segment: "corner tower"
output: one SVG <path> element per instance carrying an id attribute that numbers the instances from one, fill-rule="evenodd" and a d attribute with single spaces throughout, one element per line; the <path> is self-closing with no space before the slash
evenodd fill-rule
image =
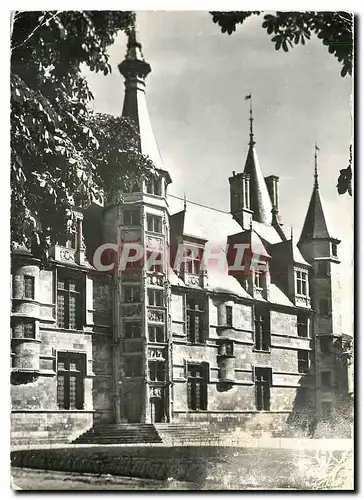
<path id="1" fill-rule="evenodd" d="M 316 145 L 314 159 L 315 165 L 313 190 L 301 234 L 297 245 L 303 256 L 312 266 L 310 281 L 311 301 L 313 312 L 312 331 L 315 347 L 316 380 L 317 392 L 317 409 L 320 420 L 325 420 L 339 411 L 341 397 L 347 392 L 347 372 L 338 359 L 337 352 L 337 347 L 341 342 L 342 337 L 340 304 L 341 304 L 338 249 L 340 240 L 334 236 L 326 217 L 320 192 L 318 174 L 318 148 Z"/>
<path id="2" fill-rule="evenodd" d="M 135 27 L 128 32 L 127 52 L 125 58 L 118 67 L 125 80 L 125 94 L 122 115 L 130 119 L 135 123 L 139 136 L 139 151 L 153 161 L 155 169 L 137 182 L 129 191 L 122 193 L 122 202 L 105 210 L 105 240 L 115 242 L 122 253 L 127 243 L 139 246 L 139 250 L 132 250 L 131 254 L 140 252 L 137 261 L 117 270 L 114 280 L 114 341 L 113 356 L 115 399 L 115 419 L 117 423 L 127 422 L 148 423 L 168 421 L 170 417 L 169 376 L 170 353 L 169 316 L 169 301 L 170 291 L 167 279 L 167 249 L 169 245 L 169 216 L 167 200 L 167 188 L 171 180 L 169 173 L 165 170 L 152 129 L 146 102 L 146 77 L 151 71 L 151 66 L 145 61 L 140 43 L 137 39 Z M 152 258 L 154 263 L 150 265 Z"/>

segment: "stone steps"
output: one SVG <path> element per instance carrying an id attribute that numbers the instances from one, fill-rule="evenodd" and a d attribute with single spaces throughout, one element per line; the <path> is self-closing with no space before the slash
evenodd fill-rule
<path id="1" fill-rule="evenodd" d="M 73 441 L 74 444 L 126 444 L 149 443 L 157 443 L 162 441 L 153 424 L 106 424 L 96 426 L 86 432 Z"/>
<path id="2" fill-rule="evenodd" d="M 173 446 L 194 444 L 209 445 L 209 444 L 213 445 L 220 444 L 222 437 L 221 433 L 212 432 L 210 428 L 191 424 L 185 424 L 171 423 L 167 424 L 154 424 L 164 444 L 165 443 Z"/>

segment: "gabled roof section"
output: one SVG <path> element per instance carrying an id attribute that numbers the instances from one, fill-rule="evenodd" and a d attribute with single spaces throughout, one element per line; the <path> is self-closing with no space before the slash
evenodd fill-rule
<path id="1" fill-rule="evenodd" d="M 190 236 L 198 239 L 207 240 L 215 244 L 221 244 L 225 248 L 228 235 L 235 234 L 241 231 L 241 226 L 235 221 L 230 213 L 201 205 L 190 201 L 168 196 L 168 202 L 171 215 L 171 230 L 176 231 L 178 227 L 180 230 L 180 235 Z"/>
<path id="2" fill-rule="evenodd" d="M 272 212 L 273 206 L 268 191 L 267 187 L 260 165 L 256 151 L 253 143 L 250 143 L 245 165 L 244 173 L 250 175 L 250 207 L 253 212 L 253 219 L 264 224 L 271 225 L 272 221 Z"/>
<path id="3" fill-rule="evenodd" d="M 248 245 L 250 250 L 253 254 L 258 255 L 266 259 L 270 259 L 271 255 L 267 251 L 265 246 L 263 242 L 259 236 L 254 230 L 255 229 L 250 229 L 231 236 L 229 239 L 229 241 L 237 243 L 242 243 Z"/>
<path id="4" fill-rule="evenodd" d="M 311 265 L 305 260 L 300 251 L 297 247 L 295 242 L 293 238 L 289 239 L 291 240 L 284 241 L 276 244 L 272 247 L 272 251 L 274 256 L 280 255 L 281 259 L 288 262 L 289 261 L 306 266 L 306 267 Z"/>

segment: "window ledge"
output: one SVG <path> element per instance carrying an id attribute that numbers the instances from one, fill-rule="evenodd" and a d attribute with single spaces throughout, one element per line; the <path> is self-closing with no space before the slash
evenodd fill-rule
<path id="1" fill-rule="evenodd" d="M 265 350 L 253 349 L 253 352 L 261 353 L 265 353 L 267 354 L 271 353 L 271 349 L 267 350 Z"/>
<path id="2" fill-rule="evenodd" d="M 26 342 L 41 343 L 41 340 L 38 338 L 24 338 L 12 337 L 11 340 L 13 341 Z"/>

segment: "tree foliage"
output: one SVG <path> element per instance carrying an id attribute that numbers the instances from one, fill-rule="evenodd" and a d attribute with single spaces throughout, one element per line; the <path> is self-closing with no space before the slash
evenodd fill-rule
<path id="1" fill-rule="evenodd" d="M 301 12 L 281 12 L 279 11 L 274 14 L 265 14 L 262 26 L 267 32 L 268 35 L 273 35 L 271 39 L 275 46 L 276 51 L 282 49 L 286 52 L 295 45 L 300 44 L 305 44 L 307 40 L 310 40 L 312 32 L 316 35 L 334 56 L 342 66 L 341 72 L 341 76 L 352 75 L 353 45 L 353 14 L 346 12 L 317 12 L 313 11 Z M 218 12 L 214 11 L 210 13 L 213 17 L 213 22 L 219 25 L 223 33 L 227 32 L 230 36 L 235 31 L 238 24 L 243 24 L 247 19 L 253 15 L 260 15 L 261 11 L 244 11 Z"/>
<path id="2" fill-rule="evenodd" d="M 143 160 L 135 149 L 137 138 L 131 124 L 124 123 L 119 119 L 94 116 L 88 105 L 93 97 L 86 80 L 81 74 L 80 65 L 85 64 L 93 71 L 108 75 L 111 70 L 108 60 L 107 49 L 113 42 L 118 31 L 127 29 L 135 20 L 133 12 L 101 11 L 65 12 L 36 11 L 32 12 L 16 12 L 13 19 L 11 50 L 11 237 L 14 242 L 30 246 L 32 241 L 41 242 L 47 232 L 58 226 L 77 204 L 85 204 L 93 199 L 99 199 L 102 194 L 101 178 L 107 174 L 100 171 L 111 158 L 111 151 L 105 151 L 107 138 L 113 123 L 118 123 L 113 136 L 120 132 L 117 143 L 119 152 L 114 148 L 113 164 L 115 169 L 120 168 L 119 181 L 125 176 L 126 182 L 131 178 L 135 160 L 139 174 Z"/>

